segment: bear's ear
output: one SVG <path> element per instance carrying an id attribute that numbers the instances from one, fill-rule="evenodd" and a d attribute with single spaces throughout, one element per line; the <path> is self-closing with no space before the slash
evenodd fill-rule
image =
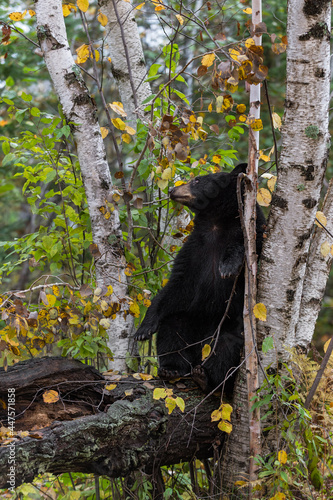
<path id="1" fill-rule="evenodd" d="M 246 173 L 247 165 L 247 163 L 242 163 L 238 165 L 233 169 L 232 174 L 237 175 L 241 173 Z"/>

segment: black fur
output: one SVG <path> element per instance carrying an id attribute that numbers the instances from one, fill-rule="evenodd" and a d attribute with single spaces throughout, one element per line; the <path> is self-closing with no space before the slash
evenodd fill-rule
<path id="1" fill-rule="evenodd" d="M 175 187 L 170 194 L 171 198 L 186 205 L 196 213 L 194 220 L 194 229 L 176 257 L 169 281 L 153 300 L 141 325 L 134 336 L 138 340 L 147 340 L 157 331 L 157 351 L 159 359 L 159 375 L 167 379 L 191 374 L 197 383 L 207 392 L 221 385 L 230 369 L 238 366 L 243 342 L 243 335 L 244 253 L 243 236 L 239 216 L 236 189 L 237 178 L 240 173 L 246 171 L 246 164 L 240 164 L 230 173 L 217 173 L 195 178 L 186 185 Z M 257 254 L 260 255 L 265 221 L 261 209 L 257 205 Z M 238 275 L 237 283 L 228 314 L 223 324 L 214 350 L 215 339 L 212 340 L 225 311 L 235 280 Z M 212 352 L 209 358 L 202 362 L 202 347 L 206 344 L 211 344 Z M 226 382 L 225 391 L 231 392 L 233 384 L 233 377 Z"/>

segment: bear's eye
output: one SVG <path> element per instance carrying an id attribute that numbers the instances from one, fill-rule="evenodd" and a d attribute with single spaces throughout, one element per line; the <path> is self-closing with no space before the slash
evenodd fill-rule
<path id="1" fill-rule="evenodd" d="M 200 180 L 199 178 L 195 178 L 194 181 L 195 184 L 197 184 L 201 181 Z"/>

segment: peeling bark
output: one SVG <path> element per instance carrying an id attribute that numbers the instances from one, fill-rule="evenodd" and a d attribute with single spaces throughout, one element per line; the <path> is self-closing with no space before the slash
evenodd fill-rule
<path id="1" fill-rule="evenodd" d="M 331 6 L 328 0 L 319 4 L 300 0 L 290 0 L 288 4 L 288 13 L 287 84 L 282 146 L 282 151 L 277 176 L 277 188 L 272 201 L 272 206 L 268 222 L 267 237 L 261 258 L 261 266 L 258 302 L 263 302 L 267 308 L 267 322 L 258 325 L 261 336 L 274 335 L 278 359 L 286 359 L 288 355 L 284 346 L 293 346 L 302 339 L 296 337 L 296 329 L 300 316 L 300 307 L 311 235 L 326 167 L 329 140 L 328 127 L 328 109 L 330 74 L 330 18 Z M 265 365 L 276 362 L 276 351 L 269 351 L 265 357 Z M 319 7 L 309 11 L 309 4 Z"/>
<path id="2" fill-rule="evenodd" d="M 116 302 L 127 297 L 127 280 L 124 271 L 126 265 L 123 252 L 123 243 L 118 211 L 112 200 L 112 183 L 104 146 L 97 117 L 97 109 L 80 74 L 80 69 L 75 63 L 69 48 L 62 9 L 62 4 L 60 0 L 38 0 L 36 4 L 37 32 L 45 62 L 68 123 L 70 123 L 73 135 L 75 139 L 90 216 L 94 243 L 99 247 L 95 259 L 97 284 L 107 286 L 112 285 L 114 292 L 111 301 Z M 133 318 L 129 315 L 125 318 L 123 314 L 118 313 L 108 332 L 109 338 L 108 345 L 115 355 L 114 368 L 120 370 L 126 370 L 125 357 L 128 350 L 129 339 L 133 332 Z"/>
<path id="3" fill-rule="evenodd" d="M 211 412 L 219 406 L 219 400 L 215 397 L 206 398 L 194 385 L 192 381 L 182 381 L 181 386 L 167 384 L 156 378 L 148 382 L 138 381 L 129 375 L 117 382 L 117 387 L 111 391 L 103 390 L 106 381 L 96 370 L 77 361 L 64 358 L 43 358 L 17 364 L 5 371 L 0 368 L 0 399 L 6 401 L 8 388 L 15 388 L 16 412 L 15 431 L 28 430 L 29 436 L 15 438 L 15 465 L 16 487 L 23 482 L 30 482 L 39 474 L 47 472 L 60 473 L 73 471 L 118 477 L 123 477 L 138 469 L 143 469 L 149 474 L 157 467 L 190 460 L 195 457 L 201 459 L 213 456 L 214 450 L 223 442 L 224 434 L 219 431 L 215 422 L 211 423 Z M 172 388 L 175 395 L 183 398 L 185 402 L 185 413 L 176 408 L 169 416 L 163 401 L 153 401 L 153 389 L 158 386 Z M 0 449 L 0 488 L 8 487 L 8 460 L 10 449 L 8 445 Z M 58 391 L 60 398 L 57 403 L 45 404 L 42 395 L 47 388 Z M 7 411 L 1 407 L 0 420 L 6 425 Z M 132 393 L 129 397 L 125 392 L 132 389 Z"/>

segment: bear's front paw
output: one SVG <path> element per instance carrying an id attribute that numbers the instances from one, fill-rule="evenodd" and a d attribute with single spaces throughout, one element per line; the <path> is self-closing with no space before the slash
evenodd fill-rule
<path id="1" fill-rule="evenodd" d="M 137 341 L 142 341 L 149 340 L 152 336 L 153 332 L 149 329 L 140 327 L 137 331 L 134 336 L 134 339 Z"/>
<path id="2" fill-rule="evenodd" d="M 219 268 L 222 279 L 225 279 L 235 277 L 240 273 L 243 267 L 243 262 L 238 265 L 234 263 L 228 262 L 224 263 Z"/>
<path id="3" fill-rule="evenodd" d="M 180 376 L 180 372 L 179 374 L 178 370 L 172 370 L 164 368 L 159 368 L 158 370 L 158 374 L 159 378 L 166 380 L 170 380 L 181 377 Z"/>

